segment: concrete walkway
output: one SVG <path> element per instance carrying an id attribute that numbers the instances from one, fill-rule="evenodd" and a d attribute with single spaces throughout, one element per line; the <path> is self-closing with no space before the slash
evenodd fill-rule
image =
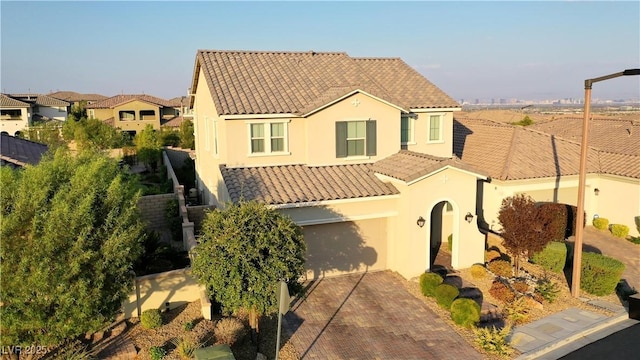
<path id="1" fill-rule="evenodd" d="M 308 290 L 304 299 L 298 300 L 284 318 L 284 328 L 291 338 L 292 343 L 303 359 L 482 359 L 481 355 L 423 303 L 405 289 L 398 275 L 388 271 L 380 271 L 371 273 L 347 275 L 323 279 L 318 281 Z"/>

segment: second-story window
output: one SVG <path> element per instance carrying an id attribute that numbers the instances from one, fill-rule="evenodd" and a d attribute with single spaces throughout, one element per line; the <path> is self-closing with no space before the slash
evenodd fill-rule
<path id="1" fill-rule="evenodd" d="M 428 142 L 443 142 L 442 131 L 442 115 L 430 115 L 429 119 L 428 138 Z"/>
<path id="2" fill-rule="evenodd" d="M 119 111 L 119 117 L 120 121 L 131 121 L 135 120 L 135 111 L 131 110 L 132 111 Z"/>
<path id="3" fill-rule="evenodd" d="M 401 118 L 401 144 L 404 145 L 415 142 L 414 131 L 414 121 L 416 120 L 408 115 L 402 115 Z"/>
<path id="4" fill-rule="evenodd" d="M 336 122 L 336 157 L 341 158 L 367 156 L 376 156 L 376 121 L 372 120 L 361 121 L 342 121 Z"/>
<path id="5" fill-rule="evenodd" d="M 287 122 L 268 122 L 266 123 L 253 123 L 249 124 L 250 140 L 250 154 L 287 153 Z"/>

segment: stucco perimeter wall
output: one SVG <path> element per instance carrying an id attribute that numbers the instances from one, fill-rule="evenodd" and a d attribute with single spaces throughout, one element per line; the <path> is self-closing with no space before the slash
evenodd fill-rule
<path id="1" fill-rule="evenodd" d="M 393 183 L 403 195 L 399 200 L 399 214 L 396 219 L 395 234 L 390 243 L 389 267 L 397 271 L 406 278 L 412 278 L 430 269 L 431 212 L 435 205 L 443 201 L 451 203 L 453 210 L 445 226 L 450 226 L 453 235 L 452 266 L 456 268 L 467 268 L 474 264 L 484 262 L 484 236 L 478 229 L 475 212 L 476 204 L 476 176 L 459 170 L 448 168 L 412 184 L 397 181 Z M 467 223 L 464 218 L 468 211 L 475 216 L 471 223 Z M 422 228 L 417 225 L 417 220 L 420 216 L 425 219 L 425 224 Z"/>
<path id="2" fill-rule="evenodd" d="M 608 219 L 610 224 L 623 224 L 628 226 L 630 235 L 639 236 L 634 219 L 636 216 L 640 216 L 640 179 L 623 178 L 615 176 L 602 175 L 598 180 L 597 185 L 599 192 L 598 196 L 594 195 L 595 199 L 595 206 L 598 216 L 603 217 Z M 590 224 L 594 214 L 588 214 L 587 220 L 587 224 Z"/>
<path id="3" fill-rule="evenodd" d="M 133 317 L 139 317 L 141 312 L 150 309 L 158 309 L 165 310 L 167 301 L 169 304 L 169 308 L 172 309 L 184 304 L 195 301 L 200 300 L 200 295 L 201 289 L 197 282 L 190 274 L 190 269 L 180 269 L 166 272 L 138 277 L 136 278 L 134 291 L 130 294 L 128 299 L 123 304 L 123 312 L 126 319 Z"/>

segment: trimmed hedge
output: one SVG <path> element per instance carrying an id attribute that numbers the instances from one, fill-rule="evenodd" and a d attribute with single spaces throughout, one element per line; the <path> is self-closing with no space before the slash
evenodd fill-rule
<path id="1" fill-rule="evenodd" d="M 485 268 L 482 264 L 473 264 L 470 269 L 470 273 L 473 278 L 476 279 L 481 279 L 486 277 L 487 272 Z"/>
<path id="2" fill-rule="evenodd" d="M 162 326 L 162 319 L 161 314 L 159 309 L 149 309 L 142 312 L 140 319 L 141 324 L 143 328 L 148 329 L 156 329 Z"/>
<path id="3" fill-rule="evenodd" d="M 594 227 L 601 230 L 605 230 L 607 229 L 609 224 L 609 219 L 600 217 L 598 218 L 593 219 L 592 223 Z"/>
<path id="4" fill-rule="evenodd" d="M 433 273 L 427 272 L 429 273 L 423 273 L 420 277 L 420 283 L 421 293 L 425 296 L 434 297 L 436 289 L 443 282 L 443 278 L 437 273 Z"/>
<path id="5" fill-rule="evenodd" d="M 567 248 L 565 243 L 552 241 L 541 251 L 534 254 L 531 258 L 532 262 L 541 266 L 545 269 L 557 273 L 561 273 L 565 267 L 567 255 Z"/>
<path id="6" fill-rule="evenodd" d="M 616 259 L 599 254 L 586 252 L 582 254 L 581 281 L 580 287 L 587 292 L 594 295 L 601 296 L 607 295 L 613 293 L 620 279 L 625 268 L 624 264 Z"/>
<path id="7" fill-rule="evenodd" d="M 458 325 L 468 328 L 472 328 L 476 326 L 480 320 L 481 308 L 474 300 L 466 298 L 459 298 L 454 300 L 450 307 L 452 320 Z"/>
<path id="8" fill-rule="evenodd" d="M 459 293 L 458 288 L 452 285 L 448 284 L 441 284 L 435 289 L 435 294 L 436 302 L 443 308 L 449 310 L 453 301 L 458 297 Z"/>
<path id="9" fill-rule="evenodd" d="M 625 225 L 621 224 L 613 224 L 610 226 L 610 230 L 613 235 L 619 238 L 625 238 L 628 236 L 629 232 L 629 227 Z"/>

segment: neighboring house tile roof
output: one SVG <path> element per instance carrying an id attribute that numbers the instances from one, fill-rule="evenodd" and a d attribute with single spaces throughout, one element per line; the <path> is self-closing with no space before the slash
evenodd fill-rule
<path id="1" fill-rule="evenodd" d="M 456 117 L 454 121 L 454 153 L 463 161 L 488 172 L 492 178 L 503 180 L 513 180 L 552 177 L 579 174 L 580 144 L 537 131 L 517 126 L 481 120 Z M 587 172 L 599 172 L 598 153 L 592 149 L 588 155 Z"/>
<path id="2" fill-rule="evenodd" d="M 143 94 L 138 95 L 117 95 L 92 104 L 86 106 L 87 109 L 102 109 L 113 108 L 124 103 L 136 100 L 142 101 L 150 103 L 157 105 L 161 107 L 173 107 L 170 101 L 149 95 Z"/>
<path id="3" fill-rule="evenodd" d="M 165 119 L 161 120 L 161 126 L 173 127 L 175 128 L 180 127 L 180 126 L 184 120 L 185 119 L 181 116 L 174 116 L 174 117 L 167 119 Z"/>
<path id="4" fill-rule="evenodd" d="M 288 204 L 332 200 L 370 197 L 399 194 L 398 190 L 392 185 L 381 181 L 375 176 L 370 164 L 353 164 L 349 165 L 321 166 L 291 165 L 231 168 L 220 164 L 220 169 L 232 202 L 243 200 L 255 200 L 270 204 Z"/>
<path id="5" fill-rule="evenodd" d="M 214 103 L 219 115 L 256 114 L 273 114 L 288 113 L 304 115 L 355 91 L 360 90 L 386 101 L 407 111 L 411 108 L 459 107 L 460 105 L 410 67 L 400 59 L 364 59 L 352 58 L 342 52 L 281 52 L 200 50 L 197 54 L 192 89 L 197 87 L 199 70 L 202 69 Z"/>
<path id="6" fill-rule="evenodd" d="M 596 148 L 609 152 L 634 155 L 640 155 L 640 119 L 635 120 L 600 119 L 595 118 L 590 120 L 589 129 L 589 145 Z M 583 118 L 565 118 L 532 125 L 531 128 L 559 136 L 565 139 L 581 142 L 582 136 L 582 130 Z"/>
<path id="7" fill-rule="evenodd" d="M 455 157 L 451 158 L 442 158 L 420 153 L 404 150 L 376 162 L 373 166 L 373 171 L 377 173 L 398 179 L 408 183 L 418 179 L 444 167 L 449 166 L 468 171 L 483 176 L 488 176 L 485 172 L 476 169 Z"/>
<path id="8" fill-rule="evenodd" d="M 97 94 L 83 94 L 71 91 L 58 91 L 47 94 L 48 96 L 59 99 L 64 101 L 73 102 L 87 101 L 92 102 L 100 101 L 105 99 L 109 97 L 103 95 Z"/>
<path id="9" fill-rule="evenodd" d="M 27 103 L 19 100 L 17 100 L 4 94 L 0 94 L 0 106 L 4 107 L 21 108 L 30 107 L 30 104 Z"/>
<path id="10" fill-rule="evenodd" d="M 179 96 L 168 100 L 172 107 L 188 107 L 190 103 L 190 97 L 184 96 Z"/>
<path id="11" fill-rule="evenodd" d="M 38 94 L 7 94 L 7 96 L 26 103 L 31 104 L 46 106 L 66 107 L 70 105 L 68 102 L 55 98 L 46 95 Z"/>
<path id="12" fill-rule="evenodd" d="M 600 167 L 601 167 L 600 172 L 602 173 L 614 175 L 625 176 L 640 179 L 640 155 L 634 155 L 614 153 L 603 151 L 599 151 Z"/>
<path id="13" fill-rule="evenodd" d="M 21 167 L 30 164 L 37 164 L 48 149 L 47 145 L 42 144 L 19 138 L 3 133 L 0 136 L 0 160 L 2 164 L 14 167 Z"/>

